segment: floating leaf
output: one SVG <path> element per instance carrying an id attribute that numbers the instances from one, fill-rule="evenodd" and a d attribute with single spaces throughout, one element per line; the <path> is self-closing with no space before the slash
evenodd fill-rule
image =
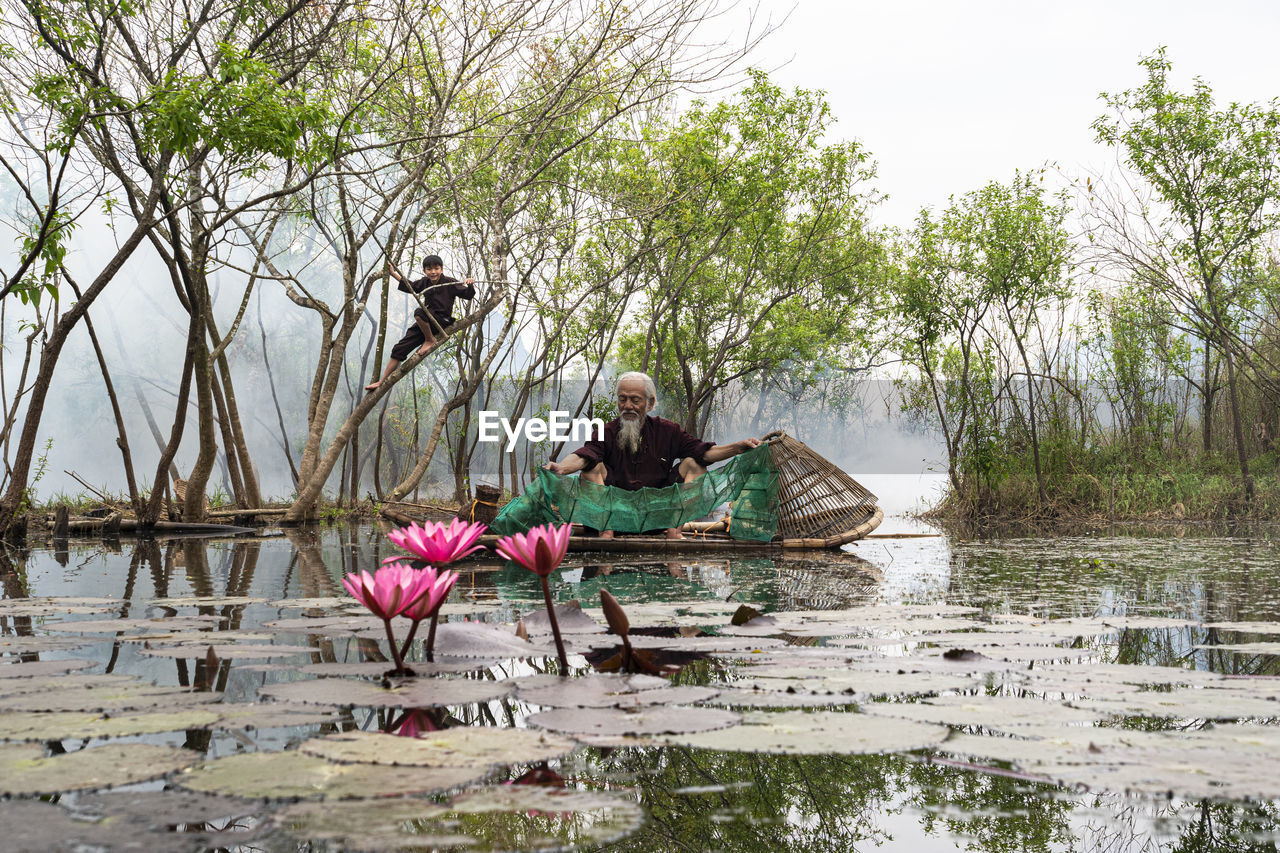
<path id="1" fill-rule="evenodd" d="M 620 678 L 601 675 L 566 680 L 561 684 L 519 689 L 516 698 L 529 703 L 554 707 L 611 707 L 630 708 L 647 705 L 692 703 L 714 697 L 718 691 L 709 687 L 665 685 L 660 689 L 630 690 L 624 676 Z"/>
<path id="2" fill-rule="evenodd" d="M 1250 634 L 1267 635 L 1280 634 L 1280 622 L 1243 621 L 1235 622 L 1205 622 L 1203 627 L 1227 631 Z"/>
<path id="3" fill-rule="evenodd" d="M 1222 683 L 1226 679 L 1223 675 L 1202 670 L 1194 670 L 1181 667 L 1133 665 L 1129 664 L 1095 663 L 1091 664 L 1054 664 L 1027 673 L 1028 677 L 1035 679 L 1048 679 L 1069 678 L 1088 683 L 1152 686 L 1177 685 L 1214 685 Z"/>
<path id="4" fill-rule="evenodd" d="M 762 690 L 714 685 L 720 688 L 720 693 L 700 703 L 713 706 L 735 708 L 793 708 L 838 706 L 854 704 L 854 697 L 840 693 L 811 693 L 799 691 L 793 693 L 769 690 Z"/>
<path id="5" fill-rule="evenodd" d="M 605 626 L 586 615 L 576 601 L 555 606 L 555 613 L 560 631 L 566 634 L 582 634 L 605 633 Z M 522 618 L 527 632 L 532 635 L 551 633 L 551 623 L 545 608 L 526 613 Z"/>
<path id="6" fill-rule="evenodd" d="M 475 622 L 441 622 L 438 627 L 434 651 L 436 657 L 445 656 L 485 659 L 523 657 L 546 657 L 556 655 L 553 648 L 536 645 L 518 638 L 507 628 Z"/>
<path id="7" fill-rule="evenodd" d="M 877 703 L 866 705 L 863 709 L 866 714 L 957 726 L 1001 726 L 1042 724 L 1047 722 L 1074 723 L 1093 722 L 1109 715 L 1104 711 L 1090 711 L 1054 702 L 1027 698 L 979 694 L 971 696 L 943 696 L 912 703 Z"/>
<path id="8" fill-rule="evenodd" d="M 325 679 L 267 685 L 259 689 L 259 695 L 277 700 L 340 707 L 385 707 L 418 708 L 438 707 L 486 702 L 508 695 L 515 687 L 509 682 L 485 681 L 438 677 L 434 678 L 406 679 L 388 688 L 365 682 L 346 679 Z"/>
<path id="9" fill-rule="evenodd" d="M 1196 645 L 1192 648 L 1216 651 L 1224 651 L 1236 654 L 1271 655 L 1280 655 L 1280 642 L 1252 642 L 1250 643 L 1241 643 L 1205 645 Z"/>
<path id="10" fill-rule="evenodd" d="M 292 706 L 282 703 L 263 704 L 227 704 L 218 706 L 218 719 L 213 728 L 221 730 L 234 729 L 253 729 L 287 728 L 339 722 L 340 718 L 336 713 L 302 705 Z"/>
<path id="11" fill-rule="evenodd" d="M 386 796 L 387 792 L 408 793 L 425 793 L 445 790 L 474 782 L 485 775 L 486 769 L 451 767 L 395 767 L 372 764 L 337 764 L 295 751 L 232 755 L 199 764 L 180 775 L 175 781 L 188 790 L 267 799 L 360 799 Z"/>
<path id="12" fill-rule="evenodd" d="M 1169 691 L 1147 691 L 1127 694 L 1111 698 L 1082 698 L 1068 701 L 1075 707 L 1103 713 L 1166 718 L 1187 718 L 1220 720 L 1253 717 L 1280 717 L 1280 703 L 1273 699 L 1244 695 L 1240 692 L 1205 689 L 1175 688 Z"/>
<path id="13" fill-rule="evenodd" d="M 91 620 L 56 622 L 48 622 L 43 625 L 45 630 L 57 633 L 101 633 L 146 632 L 150 633 L 207 630 L 226 621 L 226 617 L 214 616 L 188 616 L 151 619 L 133 619 Z"/>
<path id="14" fill-rule="evenodd" d="M 573 735 L 608 736 L 632 736 L 705 731 L 735 726 L 740 719 L 737 714 L 721 710 L 692 707 L 652 706 L 633 710 L 625 710 L 598 708 L 560 708 L 533 714 L 527 720 L 529 725 Z"/>
<path id="15" fill-rule="evenodd" d="M 315 653 L 318 649 L 307 646 L 281 645 L 230 644 L 216 643 L 211 646 L 216 656 L 222 659 L 265 659 Z M 142 651 L 146 655 L 158 657 L 196 659 L 204 658 L 210 646 L 206 639 L 205 643 L 194 643 L 175 646 L 153 646 Z"/>
<path id="16" fill-rule="evenodd" d="M 266 603 L 266 599 L 241 596 L 212 596 L 204 597 L 193 596 L 189 597 L 152 599 L 148 604 L 155 607 L 168 608 L 191 607 L 232 607 Z"/>
<path id="17" fill-rule="evenodd" d="M 15 654 L 38 653 L 70 650 L 85 647 L 88 641 L 82 638 L 67 638 L 39 636 L 19 636 L 17 637 L 0 637 L 0 654 Z"/>
<path id="18" fill-rule="evenodd" d="M 932 673 L 894 673 L 846 669 L 761 667 L 754 667 L 744 671 L 742 679 L 733 682 L 733 686 L 764 691 L 777 691 L 856 694 L 865 697 L 891 695 L 906 696 L 968 689 L 977 686 L 978 678 L 973 676 Z M 846 702 L 853 700 L 846 696 Z"/>
<path id="19" fill-rule="evenodd" d="M 643 812 L 633 800 L 618 794 L 516 785 L 467 792 L 445 806 L 417 799 L 384 799 L 370 802 L 319 804 L 302 803 L 286 808 L 277 817 L 286 832 L 301 841 L 326 841 L 335 848 L 381 851 L 461 849 L 475 853 L 515 850 L 554 850 L 595 847 L 623 838 L 640 827 Z"/>
<path id="20" fill-rule="evenodd" d="M 373 630 L 383 630 L 383 623 L 378 617 L 354 615 L 350 616 L 328 616 L 317 618 L 292 618 L 272 620 L 264 623 L 264 627 L 272 628 L 281 633 L 293 633 L 322 636 L 340 637 Z"/>
<path id="21" fill-rule="evenodd" d="M 672 637 L 652 636 L 632 633 L 628 636 L 632 647 L 638 649 L 662 649 L 683 652 L 724 653 L 750 653 L 763 649 L 780 648 L 786 646 L 786 641 L 782 639 L 763 637 L 724 637 L 718 636 Z M 617 645 L 618 639 L 612 635 L 600 638 L 598 643 L 594 638 L 590 641 L 593 646 Z"/>
<path id="22" fill-rule="evenodd" d="M 28 678 L 66 673 L 92 668 L 98 664 L 94 661 L 69 659 L 58 660 L 22 662 L 0 665 L 0 679 L 9 679 Z"/>
<path id="23" fill-rule="evenodd" d="M 190 709 L 182 711 L 146 714 L 127 714 L 106 716 L 98 714 L 75 712 L 18 712 L 0 713 L 0 739 L 7 741 L 47 741 L 73 739 L 105 738 L 209 728 L 220 719 L 218 713 L 207 709 Z"/>
<path id="24" fill-rule="evenodd" d="M 301 673 L 324 677 L 360 677 L 379 678 L 394 668 L 394 664 L 388 661 L 365 661 L 365 662 L 309 664 L 298 668 Z M 426 676 L 440 674 L 454 674 L 484 670 L 497 665 L 501 661 L 495 660 L 455 660 L 448 661 L 405 661 L 407 665 L 419 676 Z"/>
<path id="25" fill-rule="evenodd" d="M 11 696 L 55 690 L 76 690 L 98 688 L 112 688 L 124 685 L 143 685 L 144 683 L 132 676 L 112 674 L 64 674 L 60 675 L 48 675 L 26 678 L 16 678 L 0 680 L 0 696 Z"/>
<path id="26" fill-rule="evenodd" d="M 748 712 L 743 715 L 742 725 L 735 729 L 669 737 L 667 741 L 685 746 L 724 751 L 799 754 L 861 754 L 906 751 L 935 745 L 945 740 L 949 733 L 947 727 L 917 722 L 887 719 L 854 713 L 789 711 L 776 713 Z"/>
<path id="27" fill-rule="evenodd" d="M 164 709 L 175 710 L 221 701 L 221 693 L 205 692 L 195 693 L 185 689 L 154 687 L 140 682 L 134 685 L 122 684 L 118 686 L 61 690 L 51 693 L 0 697 L 0 711 L 79 711 L 100 713 Z"/>
<path id="28" fill-rule="evenodd" d="M 340 733 L 306 741 L 299 747 L 304 753 L 336 762 L 352 762 L 435 767 L 483 767 L 547 761 L 569 754 L 577 748 L 576 742 L 568 738 L 529 729 L 462 726 L 421 734 L 415 739 L 377 732 L 354 731 Z"/>
<path id="29" fill-rule="evenodd" d="M 45 758 L 42 747 L 28 744 L 0 745 L 0 793 L 7 795 L 42 795 L 70 791 L 96 789 L 138 782 L 163 776 L 189 765 L 199 758 L 192 751 L 139 743 L 109 744 Z"/>

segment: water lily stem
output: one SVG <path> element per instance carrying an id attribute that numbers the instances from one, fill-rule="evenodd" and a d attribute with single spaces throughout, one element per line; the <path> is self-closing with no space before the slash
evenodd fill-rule
<path id="1" fill-rule="evenodd" d="M 392 631 L 390 619 L 384 619 L 384 625 L 395 665 L 395 672 L 398 674 L 403 674 L 404 670 L 403 660 L 399 646 L 396 642 Z"/>
<path id="2" fill-rule="evenodd" d="M 556 646 L 561 676 L 568 676 L 567 658 L 563 644 L 552 600 L 547 577 L 541 576 L 541 582 L 548 614 Z"/>
<path id="3" fill-rule="evenodd" d="M 420 620 L 413 621 L 409 632 L 404 643 L 400 648 L 400 657 L 402 661 L 407 658 L 411 649 L 411 645 L 415 637 L 420 621 Z"/>
<path id="4" fill-rule="evenodd" d="M 426 659 L 429 663 L 434 661 L 433 651 L 436 634 L 439 615 L 438 607 L 431 615 L 431 619 L 426 644 Z"/>

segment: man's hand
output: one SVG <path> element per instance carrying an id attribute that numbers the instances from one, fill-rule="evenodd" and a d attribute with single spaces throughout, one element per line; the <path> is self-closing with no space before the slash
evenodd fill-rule
<path id="1" fill-rule="evenodd" d="M 737 442 L 740 447 L 739 452 L 745 452 L 758 446 L 762 443 L 759 439 L 752 437 Z"/>
<path id="2" fill-rule="evenodd" d="M 463 283 L 469 285 L 474 284 L 476 280 L 472 277 L 467 277 L 464 281 Z"/>
<path id="3" fill-rule="evenodd" d="M 575 453 L 571 453 L 565 460 L 560 462 L 554 461 L 549 461 L 542 466 L 556 475 L 567 475 L 579 472 L 586 466 L 586 460 L 582 457 Z"/>

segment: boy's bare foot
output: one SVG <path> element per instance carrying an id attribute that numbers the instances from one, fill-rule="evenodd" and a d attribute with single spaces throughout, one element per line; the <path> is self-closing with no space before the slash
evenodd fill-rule
<path id="1" fill-rule="evenodd" d="M 670 540 L 683 540 L 684 537 L 679 528 L 669 528 L 666 534 L 666 538 Z"/>
<path id="2" fill-rule="evenodd" d="M 417 351 L 417 354 L 424 355 L 430 352 L 436 346 L 436 342 L 432 342 L 423 344 Z"/>
<path id="3" fill-rule="evenodd" d="M 615 535 L 614 531 L 610 530 L 603 531 L 599 531 L 598 538 L 605 539 L 613 539 Z"/>

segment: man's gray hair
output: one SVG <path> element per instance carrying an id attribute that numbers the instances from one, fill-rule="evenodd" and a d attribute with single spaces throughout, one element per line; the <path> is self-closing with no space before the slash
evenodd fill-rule
<path id="1" fill-rule="evenodd" d="M 634 371 L 630 371 L 625 373 L 618 377 L 615 392 L 616 393 L 618 387 L 625 381 L 642 381 L 645 385 L 647 400 L 656 401 L 656 387 L 654 382 L 650 376 L 642 372 Z"/>

